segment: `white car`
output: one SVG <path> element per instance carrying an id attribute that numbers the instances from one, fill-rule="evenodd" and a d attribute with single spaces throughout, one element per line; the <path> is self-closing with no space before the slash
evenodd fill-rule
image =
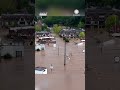
<path id="1" fill-rule="evenodd" d="M 35 46 L 35 50 L 38 51 L 45 50 L 45 45 L 43 44 L 36 44 Z"/>
<path id="2" fill-rule="evenodd" d="M 78 43 L 77 46 L 79 46 L 83 45 L 83 43 Z"/>
<path id="3" fill-rule="evenodd" d="M 83 42 L 85 42 L 85 40 L 80 40 Z"/>
<path id="4" fill-rule="evenodd" d="M 47 68 L 45 67 L 35 67 L 35 74 L 47 74 Z"/>

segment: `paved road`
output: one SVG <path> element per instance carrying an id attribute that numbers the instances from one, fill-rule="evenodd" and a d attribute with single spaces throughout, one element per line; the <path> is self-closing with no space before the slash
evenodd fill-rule
<path id="1" fill-rule="evenodd" d="M 70 59 L 70 61 L 67 57 L 66 64 L 65 68 L 64 66 L 64 43 L 62 39 L 58 38 L 56 38 L 57 42 L 57 46 L 55 49 L 52 45 L 48 46 L 46 44 L 46 48 L 45 52 L 36 52 L 35 55 L 35 66 L 42 66 L 47 67 L 48 71 L 48 74 L 46 75 L 35 75 L 35 84 L 36 90 L 68 90 L 85 90 L 85 76 L 84 72 L 85 68 L 85 53 L 84 53 L 81 51 L 85 49 L 84 45 L 85 46 L 84 44 L 80 46 L 75 45 L 74 40 L 70 41 L 70 43 L 67 43 L 67 55 L 71 58 Z M 52 73 L 51 73 L 49 68 L 51 63 L 52 65 L 53 63 L 54 69 Z M 71 52 L 73 56 L 69 56 Z M 59 55 L 58 56 L 58 51 L 59 51 Z M 59 46 L 59 50 L 58 49 Z"/>

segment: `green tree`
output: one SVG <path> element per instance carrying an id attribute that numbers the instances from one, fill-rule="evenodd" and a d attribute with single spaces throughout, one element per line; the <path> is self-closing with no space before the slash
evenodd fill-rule
<path id="1" fill-rule="evenodd" d="M 54 33 L 59 34 L 62 29 L 62 27 L 57 25 L 56 23 L 53 27 L 53 29 Z"/>
<path id="2" fill-rule="evenodd" d="M 84 17 L 69 17 L 65 16 L 65 17 L 58 16 L 56 17 L 48 17 L 44 18 L 43 22 L 47 24 L 49 26 L 54 26 L 52 25 L 57 24 L 65 26 L 73 27 L 77 27 L 79 22 L 80 21 L 84 22 Z"/>
<path id="3" fill-rule="evenodd" d="M 115 25 L 118 25 L 119 23 L 119 17 L 116 15 L 110 15 L 112 16 L 108 16 L 105 22 L 105 27 L 106 25 L 107 30 L 110 30 L 111 27 Z"/>
<path id="4" fill-rule="evenodd" d="M 35 25 L 35 31 L 41 31 L 41 27 L 39 25 Z"/>
<path id="5" fill-rule="evenodd" d="M 42 24 L 42 31 L 48 31 L 48 27 L 45 23 L 43 26 Z"/>
<path id="6" fill-rule="evenodd" d="M 84 28 L 85 27 L 85 23 L 80 21 L 78 25 L 78 28 Z"/>
<path id="7" fill-rule="evenodd" d="M 79 35 L 80 40 L 81 39 L 85 39 L 85 32 L 80 32 Z"/>

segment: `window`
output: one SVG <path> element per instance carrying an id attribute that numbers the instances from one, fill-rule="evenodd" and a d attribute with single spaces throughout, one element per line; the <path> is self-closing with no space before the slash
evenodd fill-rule
<path id="1" fill-rule="evenodd" d="M 22 57 L 22 51 L 16 51 L 16 57 Z"/>
<path id="2" fill-rule="evenodd" d="M 21 24 L 24 25 L 26 24 L 24 23 L 26 22 L 22 21 L 20 22 L 20 26 Z"/>

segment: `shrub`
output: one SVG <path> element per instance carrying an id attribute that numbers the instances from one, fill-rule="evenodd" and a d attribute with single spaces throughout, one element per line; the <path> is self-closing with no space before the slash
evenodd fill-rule
<path id="1" fill-rule="evenodd" d="M 79 35 L 80 39 L 85 39 L 85 32 L 80 32 Z"/>

